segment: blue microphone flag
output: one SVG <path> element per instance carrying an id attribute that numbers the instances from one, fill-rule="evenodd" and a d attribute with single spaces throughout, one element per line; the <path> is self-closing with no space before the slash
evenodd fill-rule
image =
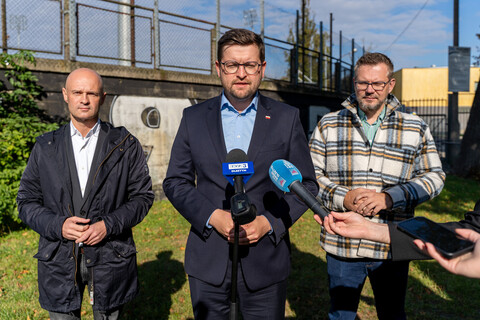
<path id="1" fill-rule="evenodd" d="M 293 164 L 286 160 L 280 159 L 274 161 L 271 165 L 269 169 L 269 174 L 272 181 L 279 189 L 285 192 L 290 192 L 289 186 L 295 181 L 297 180 L 301 182 L 302 180 L 302 176 L 300 172 Z"/>
<path id="2" fill-rule="evenodd" d="M 234 176 L 242 176 L 245 184 L 254 173 L 253 162 L 249 161 L 244 162 L 240 162 L 222 163 L 223 174 L 232 185 L 234 185 Z"/>

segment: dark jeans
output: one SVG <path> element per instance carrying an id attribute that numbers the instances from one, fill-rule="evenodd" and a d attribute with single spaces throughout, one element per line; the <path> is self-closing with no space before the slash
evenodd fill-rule
<path id="1" fill-rule="evenodd" d="M 82 299 L 86 286 L 87 288 L 88 294 L 90 294 L 90 289 L 92 285 L 91 280 L 90 273 L 86 265 L 85 260 L 85 256 L 80 253 L 79 272 L 77 279 L 77 284 L 79 287 Z M 94 320 L 118 320 L 121 314 L 122 306 L 119 307 L 112 310 L 103 311 L 93 310 Z M 49 311 L 50 320 L 81 320 L 81 310 L 79 309 L 68 313 L 62 313 Z"/>
<path id="2" fill-rule="evenodd" d="M 285 317 L 285 309 L 287 280 L 285 280 L 262 289 L 256 291 L 252 291 L 247 288 L 242 275 L 240 264 L 238 268 L 237 297 L 237 302 L 241 315 L 244 320 L 283 320 Z M 215 286 L 193 277 L 189 276 L 189 282 L 193 309 L 196 320 L 229 320 L 231 293 L 231 262 L 229 260 L 227 274 L 223 283 L 219 286 Z"/>
<path id="3" fill-rule="evenodd" d="M 391 320 L 402 319 L 406 319 L 404 307 L 408 276 L 409 261 L 393 262 L 389 260 L 359 259 L 346 259 L 327 254 L 327 265 L 329 280 L 329 289 L 331 304 L 329 312 L 329 319 L 355 319 L 362 289 L 367 276 L 368 276 L 373 290 L 377 315 L 380 320 L 385 319 Z"/>

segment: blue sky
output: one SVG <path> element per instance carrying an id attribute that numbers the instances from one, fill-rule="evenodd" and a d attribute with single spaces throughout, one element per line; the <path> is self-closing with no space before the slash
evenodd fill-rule
<path id="1" fill-rule="evenodd" d="M 328 30 L 330 13 L 333 13 L 334 41 L 341 29 L 344 38 L 352 38 L 368 50 L 383 52 L 392 58 L 396 70 L 407 67 L 448 66 L 448 46 L 453 45 L 453 0 L 311 0 L 310 6 L 317 22 L 323 21 L 324 28 Z M 300 9 L 301 0 L 265 0 L 265 35 L 285 40 L 290 27 L 294 23 L 296 10 Z M 472 55 L 479 55 L 480 40 L 474 35 L 480 32 L 480 0 L 460 0 L 460 46 L 471 46 Z M 179 0 L 175 1 L 160 1 L 160 9 L 212 21 L 216 20 L 216 0 Z M 260 12 L 259 8 L 260 0 L 221 0 L 221 24 L 233 27 L 245 27 L 242 10 L 255 9 L 259 17 Z M 253 27 L 256 32 L 260 32 L 260 19 L 258 18 Z M 147 3 L 152 0 L 137 0 L 137 2 L 143 1 Z M 343 48 L 344 54 L 349 49 Z"/>
<path id="2" fill-rule="evenodd" d="M 380 51 L 390 56 L 393 60 L 397 69 L 407 67 L 448 66 L 448 46 L 453 45 L 453 0 L 394 0 L 363 0 L 359 1 L 351 0 L 338 1 L 332 0 L 312 0 L 311 6 L 319 20 L 328 21 L 330 11 L 334 16 L 334 30 L 342 30 L 346 36 L 355 38 L 371 51 Z M 475 34 L 480 32 L 480 0 L 459 0 L 460 5 L 459 46 L 472 46 L 472 54 L 479 55 L 476 48 L 480 46 L 480 41 Z"/>

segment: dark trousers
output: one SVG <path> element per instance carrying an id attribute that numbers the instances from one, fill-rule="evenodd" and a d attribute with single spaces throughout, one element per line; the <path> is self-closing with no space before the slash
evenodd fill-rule
<path id="1" fill-rule="evenodd" d="M 329 312 L 329 319 L 355 319 L 362 289 L 367 276 L 368 276 L 373 290 L 378 319 L 399 320 L 407 319 L 404 309 L 406 290 L 407 286 L 409 262 L 405 261 L 393 262 L 389 260 L 359 259 L 346 259 L 327 254 L 327 267 L 329 279 L 329 291 L 331 300 L 331 304 Z"/>
<path id="2" fill-rule="evenodd" d="M 77 284 L 79 288 L 82 299 L 83 301 L 83 294 L 85 290 L 85 287 L 87 287 L 87 291 L 89 295 L 92 287 L 91 276 L 90 272 L 86 266 L 85 257 L 82 253 L 79 256 L 79 272 L 77 276 Z M 122 306 L 119 307 L 112 310 L 107 310 L 103 311 L 93 310 L 94 320 L 118 320 L 121 314 Z M 81 310 L 79 309 L 68 313 L 62 313 L 49 311 L 49 315 L 51 320 L 81 320 Z"/>
<path id="3" fill-rule="evenodd" d="M 285 318 L 285 309 L 287 280 L 285 280 L 262 289 L 255 291 L 249 290 L 244 281 L 239 264 L 237 288 L 237 302 L 241 314 L 244 320 L 280 320 Z M 189 275 L 189 282 L 193 309 L 196 320 L 229 320 L 231 293 L 231 263 L 229 260 L 227 274 L 225 280 L 220 286 L 215 286 L 193 277 Z"/>

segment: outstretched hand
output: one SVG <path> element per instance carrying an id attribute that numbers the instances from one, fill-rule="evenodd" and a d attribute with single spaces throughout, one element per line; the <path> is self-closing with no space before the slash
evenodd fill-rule
<path id="1" fill-rule="evenodd" d="M 325 228 L 326 231 L 331 234 L 338 235 L 349 238 L 364 239 L 386 243 L 390 243 L 390 237 L 388 227 L 386 224 L 372 222 L 360 215 L 354 212 L 335 212 L 333 211 L 322 221 L 318 215 L 314 215 L 314 219 Z"/>

